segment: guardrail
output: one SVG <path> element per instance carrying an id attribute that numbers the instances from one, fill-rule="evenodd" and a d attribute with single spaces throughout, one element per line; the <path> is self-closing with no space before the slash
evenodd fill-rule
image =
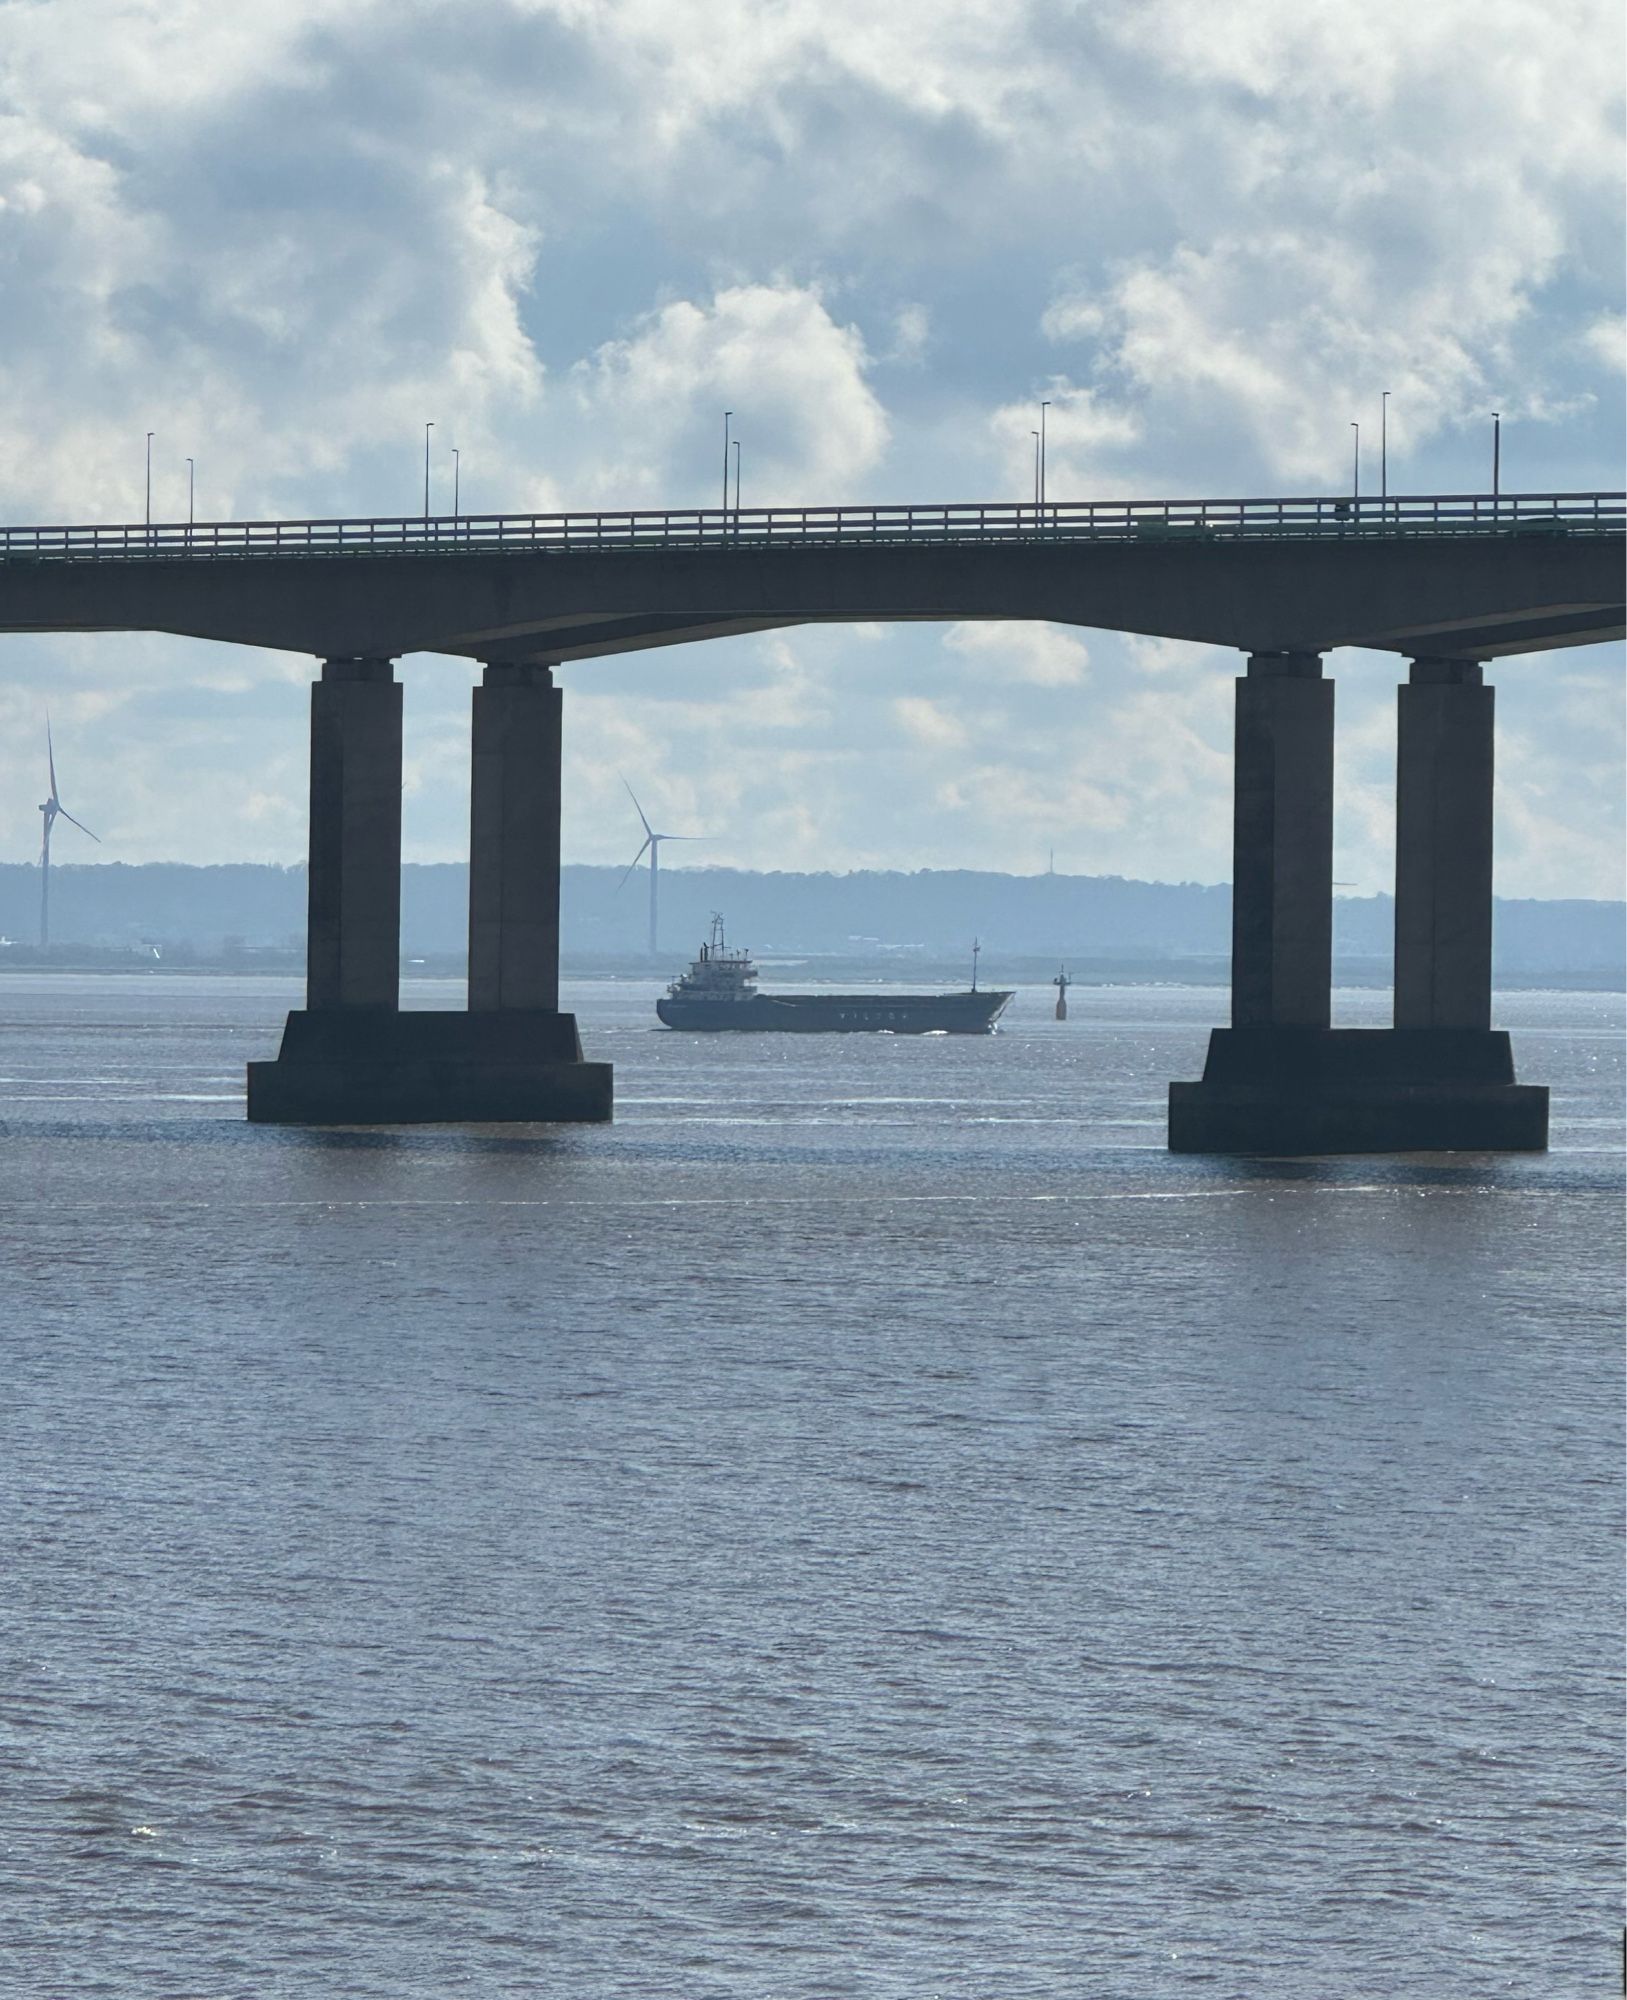
<path id="1" fill-rule="evenodd" d="M 212 522 L 18 527 L 0 530 L 0 561 L 198 560 L 279 557 L 408 556 L 940 543 L 1422 538 L 1465 535 L 1542 536 L 1620 534 L 1627 528 L 1627 497 L 1620 493 L 1538 494 L 1132 502 L 983 503 L 382 518 L 355 520 Z"/>

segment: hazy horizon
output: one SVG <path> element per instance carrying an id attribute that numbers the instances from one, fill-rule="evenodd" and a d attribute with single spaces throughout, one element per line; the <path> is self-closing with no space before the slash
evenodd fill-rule
<path id="1" fill-rule="evenodd" d="M 756 949 L 858 956 L 898 951 L 957 959 L 975 933 L 994 958 L 1060 953 L 1076 961 L 1130 955 L 1227 957 L 1230 947 L 1230 885 L 1150 882 L 1118 876 L 1018 875 L 986 870 L 748 871 L 703 864 L 669 868 L 662 862 L 660 952 L 675 964 L 690 955 L 716 909 L 724 912 L 733 938 Z M 303 943 L 307 890 L 306 869 L 255 864 L 94 864 L 62 868 L 52 861 L 53 937 L 59 945 L 159 942 L 215 950 L 228 938 L 283 951 Z M 1494 963 L 1499 974 L 1618 969 L 1627 963 L 1627 907 L 1620 900 L 1500 899 L 1495 906 Z M 642 956 L 647 948 L 648 871 L 573 862 L 561 872 L 561 950 L 574 958 Z M 465 947 L 468 919 L 467 869 L 463 863 L 409 864 L 402 871 L 402 950 L 457 955 Z M 1341 962 L 1386 960 L 1393 948 L 1393 900 L 1343 891 L 1334 900 L 1335 952 Z M 25 947 L 36 939 L 40 872 L 27 864 L 0 864 L 0 934 Z"/>

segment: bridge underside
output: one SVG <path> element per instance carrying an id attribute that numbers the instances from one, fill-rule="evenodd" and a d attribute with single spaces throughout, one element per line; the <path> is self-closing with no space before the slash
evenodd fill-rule
<path id="1" fill-rule="evenodd" d="M 1410 537 L 1364 543 L 1005 543 L 470 554 L 303 556 L 107 562 L 8 561 L 0 575 L 0 631 L 150 630 L 333 657 L 393 658 L 425 650 L 485 661 L 574 660 L 809 623 L 1035 619 L 1265 652 L 1353 647 L 1487 659 L 1620 637 L 1625 625 L 1619 536 L 1552 537 Z"/>

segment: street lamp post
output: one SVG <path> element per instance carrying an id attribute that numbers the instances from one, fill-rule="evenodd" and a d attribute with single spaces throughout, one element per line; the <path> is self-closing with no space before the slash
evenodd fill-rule
<path id="1" fill-rule="evenodd" d="M 194 459 L 190 456 L 185 460 L 188 470 L 188 509 L 187 522 L 190 531 L 194 521 L 195 471 Z"/>
<path id="2" fill-rule="evenodd" d="M 1500 494 L 1500 412 L 1493 412 L 1494 433 L 1493 440 L 1493 465 L 1492 492 L 1494 501 Z"/>
<path id="3" fill-rule="evenodd" d="M 730 442 L 730 427 L 733 411 L 725 410 L 724 415 L 723 477 L 722 505 L 724 511 L 728 512 L 729 502 Z"/>
<path id="4" fill-rule="evenodd" d="M 144 522 L 150 528 L 151 522 L 152 451 L 153 432 L 149 431 L 146 435 L 146 464 Z"/>
<path id="5" fill-rule="evenodd" d="M 426 525 L 430 517 L 431 465 L 431 442 L 430 435 L 435 423 L 431 420 L 425 423 L 424 462 L 424 493 L 423 516 Z"/>
<path id="6" fill-rule="evenodd" d="M 1383 391 L 1381 397 L 1381 501 L 1387 499 L 1387 404 L 1391 391 Z"/>
<path id="7" fill-rule="evenodd" d="M 1350 426 L 1354 435 L 1353 484 L 1353 498 L 1358 501 L 1360 496 L 1360 423 L 1353 420 Z"/>
<path id="8" fill-rule="evenodd" d="M 734 463 L 734 511 L 736 518 L 736 528 L 738 532 L 738 517 L 740 509 L 740 441 L 736 438 L 733 443 Z"/>
<path id="9" fill-rule="evenodd" d="M 1039 526 L 1042 490 L 1042 433 L 1038 430 L 1032 430 L 1031 435 L 1034 440 L 1034 499 L 1036 532 Z"/>
<path id="10" fill-rule="evenodd" d="M 1047 413 L 1051 403 L 1042 401 L 1040 407 L 1041 420 L 1040 435 L 1040 503 L 1043 508 L 1046 496 L 1048 466 L 1047 461 Z"/>
<path id="11" fill-rule="evenodd" d="M 459 517 L 460 509 L 460 449 L 453 446 L 452 453 L 454 464 L 454 493 L 453 518 L 455 522 Z"/>

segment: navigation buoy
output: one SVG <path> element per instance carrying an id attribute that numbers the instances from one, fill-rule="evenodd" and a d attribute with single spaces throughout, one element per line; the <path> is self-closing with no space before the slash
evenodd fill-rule
<path id="1" fill-rule="evenodd" d="M 1057 987 L 1058 995 L 1055 1010 L 1055 1020 L 1064 1021 L 1068 1018 L 1066 995 L 1067 989 L 1072 982 L 1063 967 L 1051 983 Z"/>

